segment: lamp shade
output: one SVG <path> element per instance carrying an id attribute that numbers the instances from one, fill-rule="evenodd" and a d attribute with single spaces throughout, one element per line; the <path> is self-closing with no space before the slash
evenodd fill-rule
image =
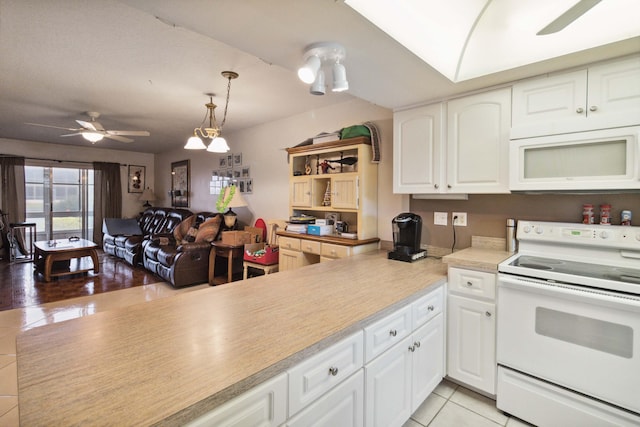
<path id="1" fill-rule="evenodd" d="M 242 196 L 241 192 L 240 191 L 239 192 L 237 186 L 235 191 L 231 200 L 226 207 L 230 208 L 234 208 L 243 207 L 249 206 L 245 200 Z M 231 187 L 226 187 L 224 190 L 224 197 L 225 201 L 228 196 L 231 189 Z"/>
<path id="2" fill-rule="evenodd" d="M 216 136 L 218 137 L 213 138 L 208 147 L 207 146 L 207 151 L 209 152 L 220 153 L 224 153 L 229 152 L 230 148 L 225 140 L 226 139 L 220 136 Z"/>
<path id="3" fill-rule="evenodd" d="M 146 187 L 148 188 L 144 189 L 139 198 L 140 200 L 149 201 L 153 201 L 155 200 L 155 196 L 152 190 L 150 190 L 150 188 Z"/>
<path id="4" fill-rule="evenodd" d="M 207 148 L 202 139 L 195 135 L 192 135 L 188 140 L 184 147 L 184 149 L 189 149 L 194 150 L 205 149 Z"/>

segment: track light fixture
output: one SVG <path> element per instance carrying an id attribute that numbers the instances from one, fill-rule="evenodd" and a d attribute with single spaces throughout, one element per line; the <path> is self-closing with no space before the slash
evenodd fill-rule
<path id="1" fill-rule="evenodd" d="M 325 95 L 325 74 L 322 68 L 324 64 L 332 67 L 333 84 L 332 91 L 337 92 L 348 90 L 349 85 L 346 76 L 346 71 L 345 67 L 342 63 L 346 56 L 346 50 L 342 45 L 335 43 L 326 42 L 313 44 L 307 47 L 303 57 L 304 65 L 298 69 L 298 75 L 300 80 L 307 84 L 311 84 L 310 93 L 314 95 Z"/>
<path id="2" fill-rule="evenodd" d="M 230 149 L 225 139 L 220 135 L 226 120 L 230 94 L 231 80 L 238 78 L 238 74 L 231 71 L 222 71 L 222 76 L 228 79 L 227 93 L 224 114 L 222 122 L 218 125 L 215 115 L 215 108 L 217 107 L 212 101 L 213 93 L 207 93 L 210 99 L 205 105 L 207 111 L 200 126 L 194 129 L 193 134 L 188 140 L 184 147 L 186 149 L 191 149 L 196 150 L 205 149 L 210 152 L 221 153 L 227 153 Z M 201 138 L 208 138 L 212 140 L 207 147 Z M 210 126 L 203 128 L 208 116 Z"/>

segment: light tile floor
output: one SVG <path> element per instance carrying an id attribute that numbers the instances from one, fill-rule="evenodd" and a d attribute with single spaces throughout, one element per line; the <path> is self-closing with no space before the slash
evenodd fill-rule
<path id="1" fill-rule="evenodd" d="M 31 307 L 0 312 L 0 427 L 18 427 L 19 421 L 16 356 L 16 335 L 22 331 L 36 327 L 94 314 L 99 312 L 146 302 L 153 300 L 208 287 L 206 284 L 177 290 L 164 282 L 91 296 L 83 297 Z M 494 427 L 499 426 L 516 427 L 529 425 L 514 418 L 510 418 L 496 409 L 494 401 L 445 379 L 414 413 L 403 427 L 451 427 Z"/>

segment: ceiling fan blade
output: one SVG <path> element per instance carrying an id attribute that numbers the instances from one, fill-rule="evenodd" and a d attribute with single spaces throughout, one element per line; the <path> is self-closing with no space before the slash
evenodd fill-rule
<path id="1" fill-rule="evenodd" d="M 80 120 L 76 120 L 76 122 L 82 126 L 83 128 L 94 131 L 100 130 L 95 126 L 94 127 L 94 123 Z"/>
<path id="2" fill-rule="evenodd" d="M 115 135 L 142 136 L 150 136 L 150 133 L 147 131 L 133 131 L 113 130 L 107 130 L 106 133 L 108 135 Z"/>
<path id="3" fill-rule="evenodd" d="M 555 33 L 560 31 L 566 27 L 600 2 L 602 0 L 581 0 L 573 6 L 549 24 L 537 33 L 537 35 L 546 35 Z"/>
<path id="4" fill-rule="evenodd" d="M 81 135 L 83 134 L 80 132 L 75 132 L 77 133 L 65 134 L 59 136 L 62 137 L 67 137 Z"/>
<path id="5" fill-rule="evenodd" d="M 42 124 L 32 123 L 24 123 L 27 125 L 31 125 L 35 126 L 52 128 L 65 130 L 74 131 L 78 131 L 82 129 L 63 127 L 55 126 Z"/>
<path id="6" fill-rule="evenodd" d="M 107 138 L 121 142 L 126 143 L 131 143 L 135 141 L 132 139 L 121 136 L 109 134 L 110 133 L 106 133 L 103 135 Z"/>

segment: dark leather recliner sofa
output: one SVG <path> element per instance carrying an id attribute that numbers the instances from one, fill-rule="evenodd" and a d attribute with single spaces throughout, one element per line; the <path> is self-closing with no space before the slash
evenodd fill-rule
<path id="1" fill-rule="evenodd" d="M 142 234 L 126 234 L 112 235 L 105 231 L 103 237 L 103 249 L 105 253 L 122 259 L 131 265 L 135 266 L 142 263 L 142 242 L 152 237 L 171 236 L 175 228 L 185 219 L 193 215 L 193 213 L 187 209 L 154 207 L 150 207 L 144 211 L 137 221 Z"/>
<path id="2" fill-rule="evenodd" d="M 143 259 L 144 267 L 175 287 L 181 287 L 204 283 L 208 282 L 209 256 L 212 248 L 211 242 L 217 238 L 224 218 L 220 213 L 201 212 L 180 225 L 171 236 L 151 237 L 143 242 Z"/>

